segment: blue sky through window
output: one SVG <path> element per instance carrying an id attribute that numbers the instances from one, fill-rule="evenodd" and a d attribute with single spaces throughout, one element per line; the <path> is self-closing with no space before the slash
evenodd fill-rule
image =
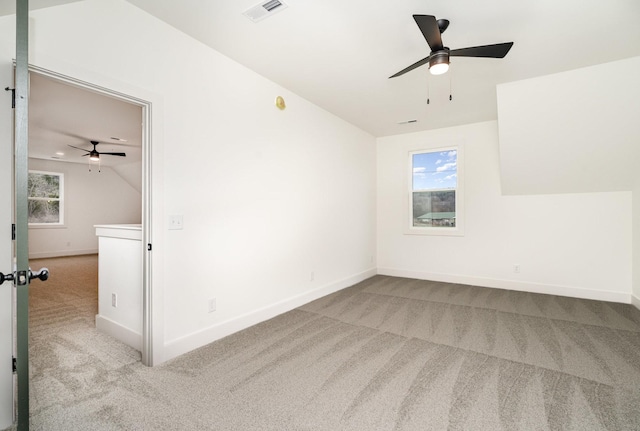
<path id="1" fill-rule="evenodd" d="M 448 150 L 425 153 L 413 154 L 412 159 L 412 164 L 413 190 L 446 189 L 457 188 L 457 150 Z"/>

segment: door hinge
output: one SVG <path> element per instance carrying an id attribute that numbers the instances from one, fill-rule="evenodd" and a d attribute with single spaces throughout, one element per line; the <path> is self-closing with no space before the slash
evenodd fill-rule
<path id="1" fill-rule="evenodd" d="M 14 357 L 12 357 L 12 369 L 13 373 L 16 373 L 17 371 L 17 359 Z"/>
<path id="2" fill-rule="evenodd" d="M 11 238 L 12 240 L 16 240 L 16 224 L 12 224 L 11 234 Z"/>
<path id="3" fill-rule="evenodd" d="M 152 250 L 152 245 L 153 244 L 149 243 L 147 245 L 147 250 L 150 251 Z"/>
<path id="4" fill-rule="evenodd" d="M 11 91 L 12 93 L 12 108 L 15 109 L 15 88 L 6 87 L 5 90 L 6 91 Z"/>

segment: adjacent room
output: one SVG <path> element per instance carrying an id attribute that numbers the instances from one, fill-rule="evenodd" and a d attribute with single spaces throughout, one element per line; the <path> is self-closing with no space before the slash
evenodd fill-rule
<path id="1" fill-rule="evenodd" d="M 95 328 L 130 344 L 132 348 L 140 350 L 142 315 L 139 301 L 132 301 L 123 278 L 137 276 L 127 274 L 124 263 L 106 255 L 104 241 L 114 241 L 111 236 L 98 240 L 107 225 L 111 231 L 116 227 L 136 228 L 141 225 L 142 209 L 142 138 L 142 107 L 32 71 L 30 75 L 29 174 L 29 246 L 30 265 L 33 269 L 48 268 L 50 276 L 46 285 L 34 284 L 30 297 L 29 311 L 33 355 L 49 349 L 64 327 L 77 331 L 77 325 Z M 48 370 L 54 362 L 43 362 L 33 372 L 34 382 L 42 369 Z M 117 286 L 108 286 L 110 273 L 119 278 Z M 98 291 L 98 268 L 102 268 L 102 291 Z M 111 307 L 111 295 L 115 303 L 120 299 L 123 307 Z M 141 251 L 143 245 L 139 241 L 132 246 Z M 77 338 L 88 343 L 89 339 Z"/>
<path id="2" fill-rule="evenodd" d="M 74 103 L 75 96 L 49 98 L 49 111 L 38 111 L 38 87 L 47 77 L 31 75 L 30 171 L 64 174 L 64 228 L 31 228 L 28 249 L 35 270 L 48 259 L 62 259 L 48 282 L 33 281 L 33 296 L 43 307 L 31 319 L 52 315 L 51 326 L 34 326 L 31 348 L 30 425 L 33 430 L 127 429 L 241 430 L 640 429 L 640 130 L 640 4 L 633 0 L 587 5 L 582 2 L 430 2 L 302 1 L 32 0 L 29 21 L 29 63 L 38 70 L 136 100 L 148 107 L 148 122 L 137 105 L 136 133 L 113 131 L 116 113 Z M 77 296 L 93 279 L 64 259 L 77 259 L 95 275 L 98 244 L 94 224 L 144 224 L 139 250 L 145 280 L 142 349 L 133 348 L 92 324 L 97 305 Z M 2 3 L 0 10 L 0 82 L 12 86 L 16 51 L 16 9 Z M 0 285 L 0 361 L 11 362 L 11 285 Z M 13 195 L 13 131 L 0 128 L 0 192 Z M 8 365 L 5 377 L 0 372 L 0 428 L 13 426 L 13 389 Z M 108 288 L 111 311 L 129 306 L 126 299 Z M 0 113 L 5 124 L 13 124 L 9 90 Z M 0 241 L 0 260 L 10 266 L 13 244 Z M 0 226 L 12 224 L 11 207 L 0 209 Z M 136 136 L 149 138 L 148 158 Z M 99 165 L 89 160 L 92 151 L 102 152 Z"/>

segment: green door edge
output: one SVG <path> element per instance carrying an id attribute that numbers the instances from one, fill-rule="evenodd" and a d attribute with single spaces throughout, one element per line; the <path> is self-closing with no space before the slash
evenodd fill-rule
<path id="1" fill-rule="evenodd" d="M 16 289 L 16 360 L 17 382 L 17 419 L 18 431 L 25 431 L 29 429 L 29 331 L 28 327 L 29 295 L 28 224 L 27 182 L 28 178 L 28 62 L 29 0 L 16 0 L 16 61 L 15 84 L 15 161 L 15 213 L 16 235 L 15 251 L 16 261 L 16 276 L 14 282 Z"/>

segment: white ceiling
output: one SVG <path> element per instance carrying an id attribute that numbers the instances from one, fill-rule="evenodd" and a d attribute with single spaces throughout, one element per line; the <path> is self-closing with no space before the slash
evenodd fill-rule
<path id="1" fill-rule="evenodd" d="M 91 140 L 100 142 L 96 148 L 98 152 L 124 152 L 126 157 L 107 155 L 100 155 L 100 165 L 105 166 L 113 166 L 119 164 L 137 163 L 141 161 L 142 107 L 60 82 L 36 73 L 31 73 L 29 89 L 29 157 L 44 159 L 51 159 L 70 162 L 89 163 L 87 152 L 69 146 L 71 145 L 88 150 L 92 150 Z M 118 138 L 127 142 L 120 141 L 112 138 Z"/>
<path id="2" fill-rule="evenodd" d="M 75 2 L 81 0 L 29 0 L 29 6 L 30 10 L 38 9 Z M 6 16 L 4 15 L 14 14 L 16 10 L 16 0 L 0 0 L 0 16 Z"/>
<path id="3" fill-rule="evenodd" d="M 289 7 L 258 23 L 251 21 L 241 13 L 259 2 L 255 0 L 127 0 L 132 3 L 262 75 L 376 136 L 381 136 L 496 119 L 496 84 L 534 77 L 640 55 L 640 0 L 527 0 L 523 1 L 501 0 L 412 0 L 390 1 L 352 0 L 282 0 Z M 430 78 L 430 104 L 426 105 L 428 68 L 422 67 L 392 80 L 387 77 L 430 54 L 428 45 L 412 18 L 412 14 L 427 14 L 450 20 L 450 26 L 443 35 L 443 43 L 451 49 L 513 41 L 515 45 L 504 59 L 462 58 L 452 59 L 451 74 Z M 396 122 L 417 118 L 417 123 L 401 126 Z M 450 80 L 454 101 L 448 101 Z"/>
<path id="4" fill-rule="evenodd" d="M 384 136 L 497 119 L 496 85 L 640 55 L 640 0 L 528 0 L 524 1 L 422 0 L 385 1 L 357 0 L 283 0 L 287 8 L 256 24 L 241 14 L 259 2 L 253 0 L 126 0 L 251 69 L 375 136 Z M 80 103 L 79 95 L 59 96 L 52 90 L 41 94 L 55 96 L 55 101 L 40 101 L 52 109 L 36 119 L 38 101 L 32 99 L 32 144 L 29 149 L 35 153 L 39 141 L 62 146 L 69 144 L 90 148 L 89 139 L 108 141 L 111 136 L 126 137 L 127 129 L 102 128 L 117 116 L 113 113 L 99 112 L 94 102 Z M 393 80 L 387 77 L 430 54 L 429 48 L 413 19 L 412 14 L 428 14 L 451 20 L 450 26 L 443 36 L 443 43 L 451 49 L 513 41 L 515 45 L 504 59 L 453 58 L 450 73 L 430 78 L 426 65 Z M 31 0 L 31 9 L 73 2 L 69 0 Z M 0 0 L 0 15 L 13 13 L 14 0 Z M 123 151 L 121 146 L 100 144 L 101 151 Z M 94 114 L 94 118 L 79 119 L 80 114 Z M 416 123 L 401 125 L 396 123 L 414 119 Z M 450 87 L 454 100 L 448 101 Z M 52 115 L 61 115 L 54 122 Z M 63 117 L 75 119 L 64 122 Z M 430 104 L 425 103 L 429 93 Z M 32 81 L 32 98 L 35 93 Z"/>

